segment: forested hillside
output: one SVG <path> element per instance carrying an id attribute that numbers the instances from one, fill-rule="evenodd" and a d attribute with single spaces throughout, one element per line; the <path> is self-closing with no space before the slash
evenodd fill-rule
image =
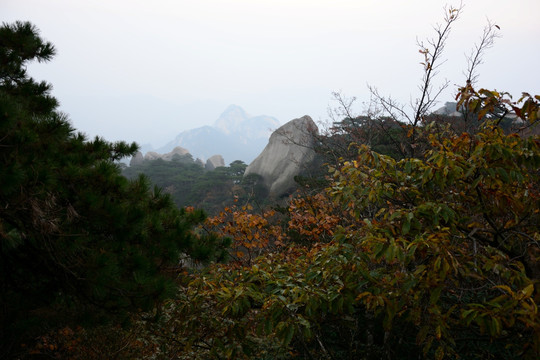
<path id="1" fill-rule="evenodd" d="M 210 214 L 218 214 L 224 207 L 232 205 L 234 201 L 242 203 L 252 202 L 261 203 L 266 200 L 267 191 L 264 185 L 256 175 L 248 177 L 243 176 L 247 165 L 239 160 L 232 162 L 229 166 L 208 170 L 198 163 L 189 155 L 179 156 L 170 161 L 160 159 L 154 160 L 145 160 L 142 164 L 129 166 L 122 171 L 123 175 L 134 180 L 142 173 L 154 184 L 162 188 L 164 192 L 168 193 L 178 207 L 193 207 L 204 210 Z"/>
<path id="2" fill-rule="evenodd" d="M 316 136 L 318 176 L 299 179 L 299 192 L 278 203 L 262 203 L 267 196 L 257 177 L 243 178 L 246 165 L 240 161 L 207 172 L 189 156 L 147 162 L 121 171 L 116 161 L 137 151 L 136 145 L 87 139 L 72 129 L 66 116 L 58 111 L 48 83 L 37 83 L 26 72 L 27 61 L 50 61 L 55 48 L 40 38 L 36 28 L 28 23 L 4 24 L 0 29 L 0 239 L 1 243 L 0 358 L 119 359 L 538 359 L 540 355 L 540 138 L 538 134 L 540 96 L 526 93 L 515 99 L 503 92 L 478 87 L 478 68 L 499 27 L 489 23 L 468 61 L 462 86 L 456 88 L 456 116 L 434 113 L 438 93 L 432 86 L 450 30 L 458 19 L 463 8 L 446 8 L 443 23 L 435 28 L 436 39 L 419 47 L 424 72 L 418 98 L 408 110 L 371 88 L 378 114 L 353 115 L 350 101 L 336 93 L 340 109 L 331 127 Z M 193 205 L 211 212 L 208 218 Z"/>

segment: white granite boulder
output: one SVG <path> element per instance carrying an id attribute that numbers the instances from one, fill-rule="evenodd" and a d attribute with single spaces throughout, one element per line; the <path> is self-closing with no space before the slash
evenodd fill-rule
<path id="1" fill-rule="evenodd" d="M 267 145 L 262 152 L 247 168 L 244 175 L 257 174 L 261 176 L 266 186 L 268 187 L 270 196 L 280 196 L 286 193 L 295 187 L 294 177 L 300 174 L 305 165 L 310 163 L 315 159 L 314 142 L 314 134 L 318 132 L 318 128 L 314 121 L 307 115 L 300 118 L 292 120 L 279 128 L 272 134 Z"/>
<path id="2" fill-rule="evenodd" d="M 218 167 L 224 167 L 225 165 L 223 157 L 220 155 L 213 155 L 207 160 L 205 165 L 205 169 L 209 170 L 213 170 Z"/>

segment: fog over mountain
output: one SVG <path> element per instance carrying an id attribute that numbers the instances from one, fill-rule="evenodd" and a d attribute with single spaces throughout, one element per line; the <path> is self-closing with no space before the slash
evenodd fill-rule
<path id="1" fill-rule="evenodd" d="M 205 160 L 216 154 L 222 155 L 226 165 L 236 160 L 241 160 L 248 164 L 264 149 L 273 130 L 279 127 L 280 123 L 276 118 L 264 115 L 252 116 L 239 106 L 235 105 L 230 105 L 219 117 L 212 126 L 207 125 L 182 132 L 164 146 L 155 150 L 159 153 L 166 153 L 178 146 L 188 149 L 193 157 Z"/>

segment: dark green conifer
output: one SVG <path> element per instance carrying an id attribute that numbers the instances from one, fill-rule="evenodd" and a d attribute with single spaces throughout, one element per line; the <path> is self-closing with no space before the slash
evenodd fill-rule
<path id="1" fill-rule="evenodd" d="M 29 328 L 27 322 L 42 309 L 51 309 L 54 304 L 70 304 L 70 309 L 80 313 L 84 310 L 105 310 L 108 314 L 148 308 L 174 293 L 174 281 L 162 274 L 163 268 L 178 264 L 179 256 L 186 254 L 203 260 L 220 259 L 225 255 L 224 242 L 214 237 L 195 237 L 191 229 L 205 217 L 202 213 L 179 210 L 159 188 L 152 189 L 144 176 L 130 181 L 122 176 L 116 161 L 135 152 L 138 145 L 123 142 L 111 143 L 99 138 L 89 141 L 80 133 L 76 133 L 65 115 L 57 110 L 58 102 L 51 94 L 51 84 L 35 81 L 27 75 L 26 64 L 31 61 L 49 61 L 56 52 L 52 44 L 41 39 L 36 28 L 26 21 L 0 26 L 0 340 L 0 353 L 9 351 L 11 335 Z"/>

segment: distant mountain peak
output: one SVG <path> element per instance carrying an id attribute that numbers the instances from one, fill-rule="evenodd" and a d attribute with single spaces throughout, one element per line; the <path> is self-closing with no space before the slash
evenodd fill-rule
<path id="1" fill-rule="evenodd" d="M 225 116 L 229 114 L 240 114 L 245 117 L 249 117 L 251 116 L 247 114 L 243 108 L 237 105 L 233 104 L 230 104 L 221 115 L 220 117 L 225 115 Z"/>
<path id="2" fill-rule="evenodd" d="M 214 126 L 225 133 L 225 134 L 229 134 L 233 132 L 245 121 L 250 117 L 245 111 L 244 109 L 239 106 L 233 104 L 228 106 L 226 110 L 222 113 L 216 121 L 215 120 Z"/>
<path id="3" fill-rule="evenodd" d="M 240 106 L 232 104 L 227 107 L 227 108 L 214 123 L 214 127 L 226 134 L 238 133 L 245 136 L 254 137 L 269 137 L 272 130 L 279 126 L 279 121 L 272 117 L 263 115 L 255 116 L 250 115 Z"/>
<path id="4" fill-rule="evenodd" d="M 244 161 L 248 163 L 255 158 L 265 146 L 273 130 L 280 126 L 279 122 L 276 118 L 264 115 L 254 116 L 249 115 L 242 107 L 233 104 L 228 106 L 215 122 L 213 126 L 205 126 L 181 132 L 174 139 L 158 150 L 164 153 L 171 151 L 176 146 L 181 146 L 187 148 L 193 156 L 206 159 L 215 154 L 221 154 L 225 160 L 229 161 L 238 160 Z"/>

